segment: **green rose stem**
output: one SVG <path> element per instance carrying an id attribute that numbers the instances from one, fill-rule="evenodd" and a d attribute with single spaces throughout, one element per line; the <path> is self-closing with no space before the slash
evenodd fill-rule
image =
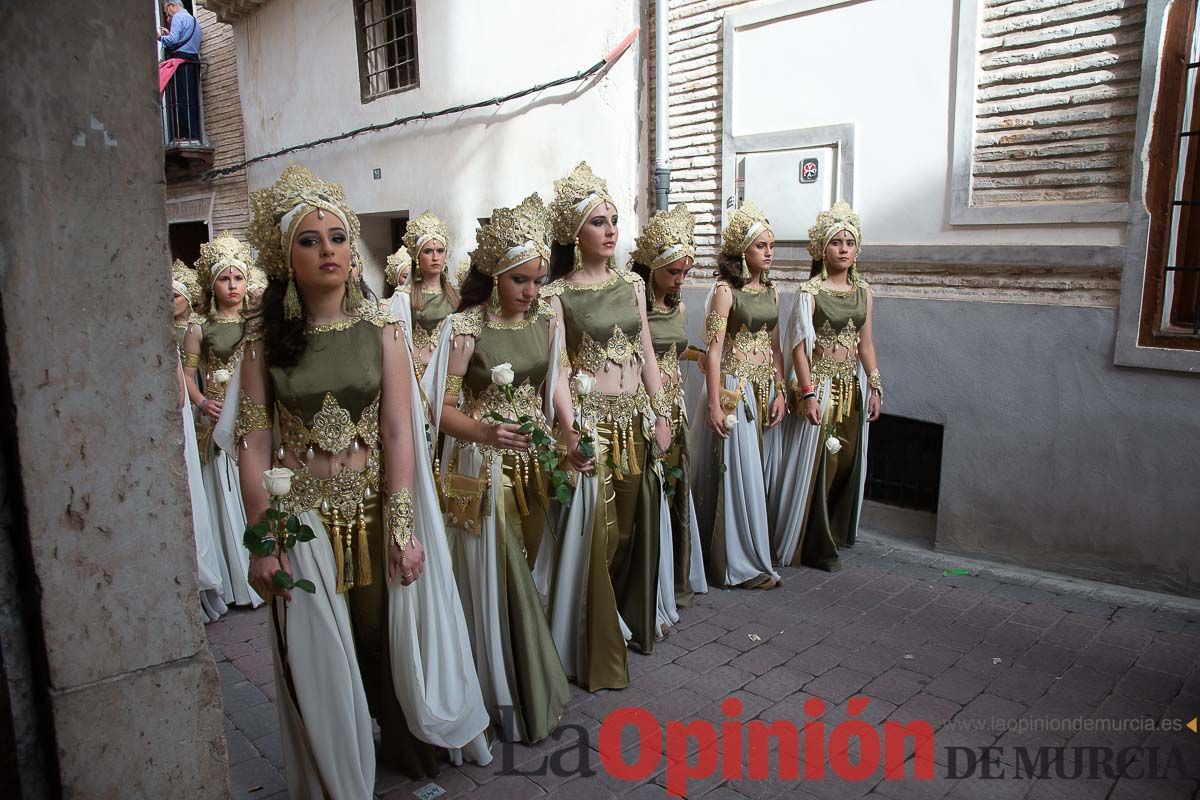
<path id="1" fill-rule="evenodd" d="M 286 513 L 281 509 L 282 499 L 287 493 L 287 488 L 281 494 L 277 493 L 280 479 L 284 486 L 290 488 L 291 471 L 285 476 L 271 475 L 275 470 L 268 470 L 264 475 L 264 484 L 270 493 L 270 506 L 262 520 L 245 528 L 243 543 L 251 554 L 260 557 L 275 556 L 281 560 L 283 555 L 297 544 L 309 542 L 316 538 L 310 526 L 302 524 L 296 515 Z M 315 595 L 316 586 L 307 579 L 296 580 L 286 571 L 279 569 L 272 576 L 273 585 L 282 589 L 298 589 Z"/>

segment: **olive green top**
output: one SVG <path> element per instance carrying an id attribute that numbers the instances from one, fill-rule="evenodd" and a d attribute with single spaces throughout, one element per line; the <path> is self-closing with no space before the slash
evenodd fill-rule
<path id="1" fill-rule="evenodd" d="M 222 366 L 230 360 L 243 336 L 244 328 L 244 321 L 240 318 L 236 320 L 224 320 L 206 319 L 201 326 L 202 337 L 201 342 L 201 352 L 203 363 L 212 367 L 215 358 Z"/>
<path id="2" fill-rule="evenodd" d="M 189 324 L 185 323 L 182 326 L 178 325 L 174 326 L 176 340 L 178 351 L 182 357 L 184 350 L 184 341 Z"/>
<path id="3" fill-rule="evenodd" d="M 413 323 L 423 328 L 426 333 L 431 335 L 437 329 L 441 322 L 455 310 L 451 305 L 443 291 L 435 294 L 423 294 L 423 306 L 420 310 L 413 307 L 410 298 L 410 305 Z"/>
<path id="4" fill-rule="evenodd" d="M 603 367 L 605 360 L 625 365 L 641 354 L 641 316 L 635 286 L 643 280 L 632 271 L 614 271 L 606 281 L 591 285 L 575 285 L 560 279 L 542 288 L 542 297 L 558 297 L 562 306 L 566 347 L 572 363 L 592 371 Z M 614 337 L 614 328 L 619 329 L 622 336 Z"/>
<path id="5" fill-rule="evenodd" d="M 660 357 L 674 346 L 676 354 L 682 354 L 688 346 L 688 338 L 685 327 L 685 322 L 680 306 L 664 309 L 655 304 L 648 313 L 648 321 L 655 354 Z"/>
<path id="6" fill-rule="evenodd" d="M 513 388 L 527 384 L 536 388 L 542 386 L 550 367 L 550 328 L 555 315 L 548 303 L 539 303 L 538 310 L 526 321 L 514 324 L 486 322 L 481 307 L 451 317 L 455 333 L 463 332 L 472 333 L 475 338 L 475 346 L 462 383 L 473 396 L 480 397 L 491 384 L 491 369 L 503 363 L 511 364 L 514 374 Z"/>
<path id="7" fill-rule="evenodd" d="M 339 407 L 350 413 L 352 420 L 359 420 L 363 412 L 380 394 L 382 375 L 382 341 L 380 328 L 365 319 L 356 319 L 348 326 L 318 332 L 310 329 L 307 334 L 307 346 L 295 365 L 285 368 L 270 366 L 269 371 L 275 400 L 311 428 L 316 413 L 321 410 L 326 394 L 331 394 Z"/>
<path id="8" fill-rule="evenodd" d="M 841 333 L 853 322 L 854 330 L 861 331 L 866 322 L 867 310 L 867 285 L 861 284 L 846 292 L 838 292 L 822 286 L 814 295 L 814 330 L 820 332 L 827 322 L 834 333 Z"/>
<path id="9" fill-rule="evenodd" d="M 765 328 L 769 332 L 773 331 L 778 323 L 778 306 L 776 290 L 773 286 L 758 290 L 737 289 L 730 286 L 733 302 L 728 315 L 727 329 L 731 335 L 744 329 L 756 333 Z"/>

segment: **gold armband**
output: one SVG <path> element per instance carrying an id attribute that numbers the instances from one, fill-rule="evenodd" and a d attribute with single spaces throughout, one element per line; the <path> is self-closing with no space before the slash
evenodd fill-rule
<path id="1" fill-rule="evenodd" d="M 444 393 L 446 395 L 455 397 L 461 394 L 463 380 L 463 376 L 447 375 L 445 380 Z"/>
<path id="2" fill-rule="evenodd" d="M 388 495 L 385 505 L 384 518 L 387 532 L 391 542 L 401 549 L 407 547 L 413 538 L 414 528 L 414 509 L 412 497 L 409 489 L 403 488 L 396 492 Z"/>
<path id="3" fill-rule="evenodd" d="M 235 423 L 235 439 L 240 440 L 247 434 L 255 431 L 270 430 L 272 426 L 272 422 L 265 405 L 256 402 L 242 390 L 239 394 L 239 402 L 237 415 Z"/>
<path id="4" fill-rule="evenodd" d="M 727 328 L 727 318 L 722 316 L 714 311 L 709 314 L 706 319 L 705 330 L 705 342 L 710 345 L 715 341 L 723 338 Z"/>
<path id="5" fill-rule="evenodd" d="M 670 392 L 660 389 L 661 390 L 650 398 L 650 404 L 656 416 L 664 417 L 672 421 L 674 413 L 674 402 Z"/>
<path id="6" fill-rule="evenodd" d="M 200 364 L 200 354 L 184 353 L 183 364 L 185 368 L 199 368 Z"/>
<path id="7" fill-rule="evenodd" d="M 883 394 L 883 390 L 881 376 L 878 369 L 873 369 L 868 376 L 868 382 L 871 388 L 877 391 L 882 399 Z"/>

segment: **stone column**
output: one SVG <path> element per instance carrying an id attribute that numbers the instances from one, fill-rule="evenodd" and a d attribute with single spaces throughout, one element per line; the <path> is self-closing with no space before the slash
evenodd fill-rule
<path id="1" fill-rule="evenodd" d="M 165 234 L 162 128 L 156 76 L 154 16 L 147 0 L 115 0 L 101 4 L 9 3 L 0 30 L 0 160 L 4 165 L 0 179 L 0 362 L 8 367 L 7 383 L 0 377 L 0 421 L 9 489 L 0 517 L 0 574 L 22 574 L 24 616 L 0 609 L 0 651 L 12 701 L 13 730 L 40 738 L 43 788 L 35 786 L 36 755 L 25 754 L 20 792 L 27 799 L 57 792 L 69 798 L 225 798 L 229 795 L 219 682 L 206 642 L 197 597 L 196 565 L 183 462 Z"/>

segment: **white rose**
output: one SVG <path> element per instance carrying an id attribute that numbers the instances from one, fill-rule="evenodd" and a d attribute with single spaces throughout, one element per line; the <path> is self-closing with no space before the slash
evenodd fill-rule
<path id="1" fill-rule="evenodd" d="M 830 435 L 825 442 L 826 449 L 832 454 L 836 454 L 842 449 L 842 445 L 840 441 L 836 436 Z"/>
<path id="2" fill-rule="evenodd" d="M 508 386 L 513 383 L 515 376 L 511 363 L 505 362 L 492 368 L 491 373 L 491 377 L 492 383 L 498 386 Z"/>
<path id="3" fill-rule="evenodd" d="M 738 423 L 738 417 L 734 414 L 730 414 L 725 417 L 724 421 L 724 425 L 727 430 L 734 428 Z"/>
<path id="4" fill-rule="evenodd" d="M 232 376 L 230 371 L 225 369 L 219 369 L 214 371 L 212 375 L 214 381 L 219 385 L 225 385 L 228 383 Z"/>
<path id="5" fill-rule="evenodd" d="M 585 397 L 591 394 L 595 387 L 596 381 L 594 377 L 583 373 L 577 373 L 571 379 L 570 385 L 574 394 L 581 397 Z"/>
<path id="6" fill-rule="evenodd" d="M 281 497 L 287 495 L 290 490 L 294 472 L 288 468 L 278 467 L 264 471 L 262 483 L 264 487 L 272 496 Z"/>

